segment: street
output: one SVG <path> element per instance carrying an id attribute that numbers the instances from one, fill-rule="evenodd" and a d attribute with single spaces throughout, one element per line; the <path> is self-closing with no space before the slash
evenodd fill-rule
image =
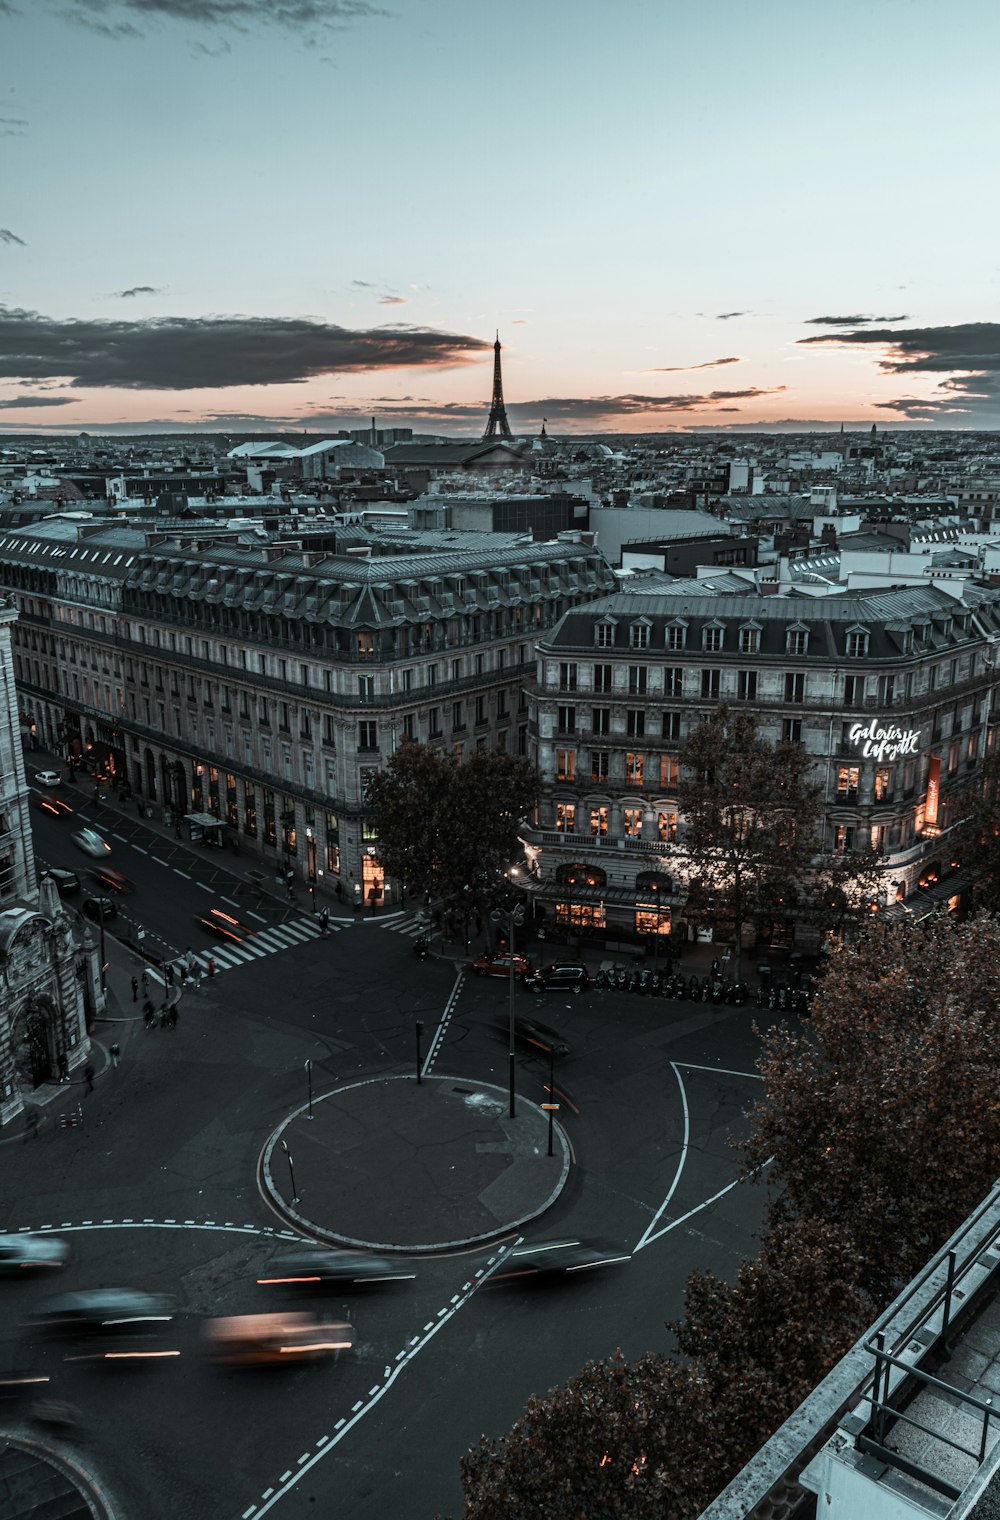
<path id="1" fill-rule="evenodd" d="M 728 1141 L 746 1132 L 745 1111 L 756 1097 L 754 1010 L 599 992 L 534 999 L 518 990 L 517 1008 L 558 1028 L 571 1050 L 555 1067 L 560 1115 L 574 1157 L 567 1184 L 555 1204 L 522 1232 L 527 1239 L 596 1238 L 633 1254 L 624 1266 L 539 1287 L 500 1286 L 490 1280 L 505 1243 L 410 1259 L 416 1279 L 388 1291 L 304 1290 L 301 1306 L 354 1326 L 354 1347 L 329 1360 L 281 1369 L 212 1366 L 204 1355 L 202 1320 L 276 1307 L 275 1292 L 255 1280 L 276 1250 L 297 1238 L 260 1192 L 258 1166 L 266 1138 L 305 1101 L 307 1060 L 317 1096 L 363 1076 L 414 1071 L 414 1023 L 424 1022 L 426 1072 L 507 1086 L 507 1047 L 493 1027 L 507 1016 L 507 981 L 471 978 L 451 960 L 413 955 L 414 915 L 356 918 L 340 911 L 329 940 L 317 937 L 302 884 L 293 908 L 231 874 L 222 851 L 193 851 L 110 809 L 111 861 L 137 884 L 122 906 L 163 953 L 212 952 L 214 943 L 194 920 L 218 902 L 265 937 L 284 924 L 301 927 L 288 944 L 272 938 L 183 993 L 177 1028 L 146 1030 L 127 984 L 140 960 L 116 946 L 110 974 L 121 1005 L 94 1027 L 96 1091 L 71 1090 L 84 1109 L 83 1127 L 63 1131 L 52 1121 L 71 1099 L 58 1088 L 36 1140 L 4 1139 L 0 1228 L 55 1232 L 70 1241 L 71 1262 L 48 1283 L 24 1278 L 1 1283 L 9 1327 L 21 1325 L 44 1295 L 109 1285 L 163 1292 L 175 1299 L 174 1358 L 118 1365 L 69 1362 L 37 1331 L 19 1332 L 24 1351 L 83 1413 L 84 1429 L 69 1441 L 126 1515 L 151 1520 L 344 1513 L 356 1520 L 461 1515 L 458 1458 L 481 1434 L 502 1435 L 530 1397 L 565 1380 L 590 1358 L 668 1348 L 664 1322 L 682 1312 L 685 1277 L 699 1267 L 730 1277 L 753 1246 L 766 1199 L 763 1188 L 735 1185 L 739 1162 Z M 90 863 L 68 841 L 76 821 L 41 817 L 35 828 L 38 858 L 85 874 Z M 518 1093 L 535 1104 L 547 1100 L 548 1061 L 518 1051 Z M 112 1039 L 122 1046 L 117 1070 L 102 1057 Z M 309 1176 L 297 1182 L 308 1203 Z"/>

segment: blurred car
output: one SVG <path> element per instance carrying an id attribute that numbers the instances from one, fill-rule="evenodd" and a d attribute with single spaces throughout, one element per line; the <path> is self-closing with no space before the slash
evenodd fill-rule
<path id="1" fill-rule="evenodd" d="M 47 787 L 55 787 L 60 786 L 62 780 L 61 775 L 57 772 L 49 770 L 45 770 L 35 774 L 34 779 L 36 784 Z"/>
<path id="2" fill-rule="evenodd" d="M 517 1041 L 528 1046 L 537 1053 L 547 1056 L 551 1053 L 563 1059 L 570 1054 L 570 1046 L 559 1032 L 537 1020 L 524 1017 L 516 1017 L 514 1021 L 514 1033 Z M 509 1037 L 509 1022 L 507 1016 L 498 1016 L 495 1021 L 495 1028 L 499 1037 L 506 1041 Z"/>
<path id="3" fill-rule="evenodd" d="M 69 1255 L 69 1244 L 57 1236 L 21 1235 L 0 1237 L 0 1275 L 17 1275 L 23 1272 L 43 1271 L 57 1269 L 65 1265 Z"/>
<path id="4" fill-rule="evenodd" d="M 196 916 L 195 921 L 210 932 L 230 941 L 241 942 L 252 937 L 254 931 L 231 915 L 218 908 L 213 908 L 203 915 Z"/>
<path id="5" fill-rule="evenodd" d="M 111 847 L 101 835 L 91 828 L 85 828 L 71 835 L 72 840 L 79 848 L 92 857 L 99 858 L 111 851 Z"/>
<path id="6" fill-rule="evenodd" d="M 34 799 L 34 806 L 39 810 L 52 816 L 59 817 L 73 816 L 73 808 L 61 798 L 47 795 L 37 795 Z"/>
<path id="7" fill-rule="evenodd" d="M 112 898 L 101 896 L 89 896 L 84 899 L 82 905 L 82 911 L 85 916 L 95 921 L 99 921 L 111 919 L 117 916 L 117 908 Z"/>
<path id="8" fill-rule="evenodd" d="M 535 1280 L 549 1280 L 566 1275 L 621 1265 L 632 1259 L 629 1252 L 603 1242 L 590 1242 L 573 1239 L 557 1239 L 524 1244 L 514 1248 L 491 1277 L 491 1282 L 510 1282 L 518 1279 Z"/>
<path id="9" fill-rule="evenodd" d="M 60 896 L 73 895 L 81 890 L 80 880 L 76 873 L 62 868 L 51 867 L 42 872 L 42 876 L 51 878 L 55 883 Z"/>
<path id="10" fill-rule="evenodd" d="M 121 893 L 126 893 L 134 891 L 134 883 L 123 871 L 108 865 L 103 865 L 91 871 L 94 879 L 111 890 Z"/>
<path id="11" fill-rule="evenodd" d="M 513 961 L 513 972 L 515 976 L 525 977 L 532 972 L 532 966 L 528 958 L 520 954 L 505 953 L 483 953 L 472 962 L 472 972 L 479 976 L 509 977 L 511 973 L 511 964 Z"/>
<path id="12" fill-rule="evenodd" d="M 175 1351 L 164 1349 L 160 1343 L 161 1334 L 173 1318 L 173 1302 L 166 1297 L 128 1289 L 96 1289 L 63 1295 L 43 1302 L 28 1322 L 30 1328 L 42 1330 L 55 1338 L 95 1342 L 94 1355 L 99 1358 L 177 1355 Z"/>
<path id="13" fill-rule="evenodd" d="M 590 980 L 589 972 L 584 964 L 572 962 L 557 962 L 541 968 L 525 977 L 525 987 L 537 996 L 547 991 L 569 991 L 575 994 L 581 993 L 589 986 Z"/>
<path id="14" fill-rule="evenodd" d="M 257 1282 L 261 1285 L 301 1286 L 334 1284 L 345 1287 L 376 1285 L 382 1283 L 413 1280 L 416 1274 L 406 1270 L 403 1263 L 363 1252 L 348 1250 L 307 1249 L 285 1252 L 274 1258 Z"/>
<path id="15" fill-rule="evenodd" d="M 207 1356 L 213 1362 L 231 1365 L 287 1365 L 324 1358 L 353 1347 L 353 1329 L 349 1324 L 328 1322 L 301 1312 L 285 1312 L 222 1317 L 208 1321 L 204 1328 Z"/>

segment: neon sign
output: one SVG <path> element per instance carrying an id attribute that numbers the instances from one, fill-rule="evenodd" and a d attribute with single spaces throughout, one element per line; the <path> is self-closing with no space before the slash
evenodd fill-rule
<path id="1" fill-rule="evenodd" d="M 855 723 L 849 731 L 849 739 L 852 744 L 860 747 L 865 758 L 893 760 L 903 756 L 916 754 L 920 736 L 920 730 L 905 730 L 892 724 L 882 727 L 874 718 L 869 724 Z"/>

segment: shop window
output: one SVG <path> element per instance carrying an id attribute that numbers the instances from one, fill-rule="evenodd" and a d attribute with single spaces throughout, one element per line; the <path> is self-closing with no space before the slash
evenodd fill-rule
<path id="1" fill-rule="evenodd" d="M 604 928 L 606 923 L 605 909 L 603 904 L 596 905 L 568 903 L 555 903 L 555 919 L 557 924 L 570 928 L 583 930 Z"/>

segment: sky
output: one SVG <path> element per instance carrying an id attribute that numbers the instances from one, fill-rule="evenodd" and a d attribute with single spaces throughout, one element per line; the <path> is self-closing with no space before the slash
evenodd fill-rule
<path id="1" fill-rule="evenodd" d="M 581 433 L 858 425 L 1000 429 L 1000 202 L 996 194 L 998 5 L 988 0 L 560 0 L 0 0 L 0 427 L 6 431 L 204 429 L 239 432 L 328 431 L 379 421 L 452 436 L 480 436 L 490 402 L 495 334 L 502 342 L 505 401 L 515 433 Z"/>

